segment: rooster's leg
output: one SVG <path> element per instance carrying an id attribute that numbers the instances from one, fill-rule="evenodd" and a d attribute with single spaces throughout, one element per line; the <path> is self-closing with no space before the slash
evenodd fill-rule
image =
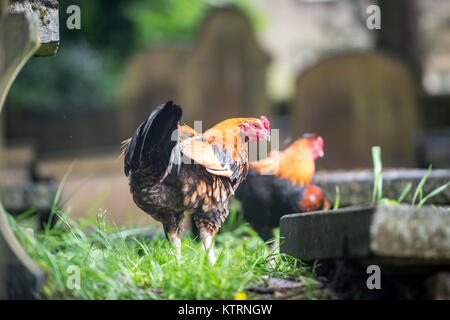
<path id="1" fill-rule="evenodd" d="M 176 253 L 176 258 L 179 263 L 181 259 L 181 237 L 179 232 L 178 232 L 173 231 L 169 233 L 169 238 L 171 243 L 175 245 Z"/>
<path id="2" fill-rule="evenodd" d="M 204 248 L 207 251 L 209 263 L 211 266 L 215 264 L 216 261 L 213 249 L 213 245 L 212 242 L 214 235 L 205 227 L 202 226 L 198 229 L 200 229 L 200 236 L 202 240 Z"/>
<path id="3" fill-rule="evenodd" d="M 178 214 L 180 215 L 173 216 L 168 219 L 165 221 L 163 221 L 163 225 L 166 236 L 169 241 L 175 246 L 176 252 L 176 258 L 179 263 L 181 259 L 181 234 L 183 230 L 181 223 L 182 219 L 184 216 L 184 214 Z"/>

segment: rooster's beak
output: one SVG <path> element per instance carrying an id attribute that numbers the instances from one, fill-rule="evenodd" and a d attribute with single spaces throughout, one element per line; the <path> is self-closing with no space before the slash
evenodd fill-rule
<path id="1" fill-rule="evenodd" d="M 321 159 L 324 155 L 324 152 L 322 151 L 319 152 L 319 156 Z"/>
<path id="2" fill-rule="evenodd" d="M 263 138 L 269 141 L 269 143 L 271 139 L 270 134 L 266 134 L 262 136 L 264 137 Z"/>

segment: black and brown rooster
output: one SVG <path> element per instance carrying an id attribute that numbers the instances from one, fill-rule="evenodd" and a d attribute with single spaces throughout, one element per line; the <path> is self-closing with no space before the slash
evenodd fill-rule
<path id="1" fill-rule="evenodd" d="M 307 134 L 294 142 L 284 150 L 271 152 L 267 158 L 249 164 L 249 173 L 247 178 L 236 192 L 236 197 L 241 201 L 244 217 L 263 239 L 267 240 L 272 237 L 272 229 L 279 226 L 281 216 L 287 214 L 330 209 L 330 204 L 320 188 L 310 183 L 315 171 L 315 160 L 323 155 L 323 139 L 319 136 Z"/>
<path id="2" fill-rule="evenodd" d="M 123 142 L 124 164 L 125 175 L 129 177 L 130 188 L 135 204 L 145 212 L 162 223 L 167 238 L 175 244 L 178 261 L 181 255 L 181 224 L 185 211 L 192 211 L 194 222 L 199 230 L 204 247 L 207 251 L 210 264 L 215 264 L 215 259 L 212 247 L 213 238 L 228 215 L 228 200 L 242 181 L 246 178 L 248 171 L 248 142 L 270 137 L 269 122 L 265 117 L 258 118 L 236 118 L 225 120 L 203 133 L 198 133 L 188 126 L 181 123 L 182 108 L 170 101 L 157 107 L 143 123 L 136 130 L 133 137 Z"/>

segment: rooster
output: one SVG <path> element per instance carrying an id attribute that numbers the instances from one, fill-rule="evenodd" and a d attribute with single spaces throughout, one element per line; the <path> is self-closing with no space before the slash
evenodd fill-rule
<path id="1" fill-rule="evenodd" d="M 136 130 L 133 137 L 123 142 L 124 168 L 125 175 L 129 178 L 130 190 L 136 205 L 155 219 L 161 222 L 167 239 L 175 244 L 177 260 L 181 258 L 181 223 L 187 210 L 193 212 L 193 220 L 199 230 L 203 245 L 211 265 L 216 264 L 212 246 L 213 238 L 228 215 L 228 200 L 248 174 L 248 141 L 258 141 L 262 139 L 270 139 L 269 121 L 263 116 L 256 118 L 233 118 L 221 122 L 202 134 L 181 123 L 182 108 L 170 101 L 157 107 L 150 115 Z"/>
<path id="2" fill-rule="evenodd" d="M 249 173 L 247 178 L 236 193 L 236 197 L 241 201 L 243 213 L 245 218 L 265 241 L 272 237 L 272 229 L 279 226 L 279 221 L 282 215 L 293 213 L 308 212 L 322 209 L 327 211 L 331 206 L 320 188 L 310 183 L 315 171 L 315 160 L 323 155 L 323 139 L 319 136 L 307 134 L 294 142 L 283 151 L 272 151 L 267 158 L 249 164 Z"/>

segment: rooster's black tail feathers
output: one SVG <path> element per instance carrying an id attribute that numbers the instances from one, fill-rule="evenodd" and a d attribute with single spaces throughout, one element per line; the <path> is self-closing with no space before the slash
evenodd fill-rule
<path id="1" fill-rule="evenodd" d="M 149 168 L 151 174 L 157 177 L 162 176 L 168 164 L 171 152 L 177 141 L 172 141 L 171 137 L 174 130 L 177 130 L 177 123 L 181 121 L 182 113 L 181 107 L 169 101 L 159 106 L 150 114 L 149 118 L 140 125 L 136 130 L 131 140 L 125 148 L 124 153 L 124 171 L 126 176 L 139 169 Z"/>

